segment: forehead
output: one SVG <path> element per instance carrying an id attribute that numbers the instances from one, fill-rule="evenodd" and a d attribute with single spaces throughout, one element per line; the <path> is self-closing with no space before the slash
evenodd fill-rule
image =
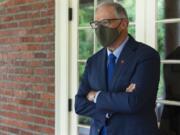
<path id="1" fill-rule="evenodd" d="M 95 20 L 99 20 L 108 19 L 116 18 L 115 14 L 115 10 L 114 7 L 110 6 L 109 6 L 105 5 L 107 6 L 102 6 L 97 9 L 96 12 L 95 16 Z"/>

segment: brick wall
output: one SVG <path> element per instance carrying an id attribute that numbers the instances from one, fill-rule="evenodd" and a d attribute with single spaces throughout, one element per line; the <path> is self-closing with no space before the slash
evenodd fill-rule
<path id="1" fill-rule="evenodd" d="M 0 3 L 0 135 L 47 135 L 54 135 L 54 116 L 55 112 L 54 107 L 55 102 L 54 87 L 54 15 L 54 6 L 55 8 L 54 0 L 6 0 Z"/>

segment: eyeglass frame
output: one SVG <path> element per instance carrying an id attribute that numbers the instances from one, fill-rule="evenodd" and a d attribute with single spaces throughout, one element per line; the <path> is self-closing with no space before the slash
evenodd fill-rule
<path id="1" fill-rule="evenodd" d="M 108 26 L 110 24 L 103 24 L 102 25 L 103 21 L 109 21 L 118 20 L 127 19 L 125 18 L 114 18 L 110 19 L 104 19 L 100 21 L 91 21 L 90 24 L 91 28 L 94 29 L 98 28 L 99 25 Z M 93 26 L 93 24 L 98 26 L 94 27 L 96 26 Z M 105 23 L 109 23 L 111 22 L 107 22 Z M 98 24 L 95 24 L 96 23 Z"/>

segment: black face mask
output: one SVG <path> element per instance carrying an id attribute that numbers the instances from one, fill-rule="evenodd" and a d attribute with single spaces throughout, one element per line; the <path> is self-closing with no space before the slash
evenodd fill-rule
<path id="1" fill-rule="evenodd" d="M 102 25 L 99 26 L 99 27 L 95 29 L 96 36 L 98 40 L 103 47 L 107 47 L 111 45 L 112 45 L 113 42 L 119 37 L 120 33 L 117 29 L 117 26 L 116 28 L 112 28 L 106 27 Z"/>

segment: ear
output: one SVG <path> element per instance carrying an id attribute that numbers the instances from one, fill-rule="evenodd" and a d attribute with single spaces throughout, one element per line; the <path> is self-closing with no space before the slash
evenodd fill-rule
<path id="1" fill-rule="evenodd" d="M 127 19 L 123 19 L 121 23 L 121 29 L 127 29 L 129 22 Z"/>

